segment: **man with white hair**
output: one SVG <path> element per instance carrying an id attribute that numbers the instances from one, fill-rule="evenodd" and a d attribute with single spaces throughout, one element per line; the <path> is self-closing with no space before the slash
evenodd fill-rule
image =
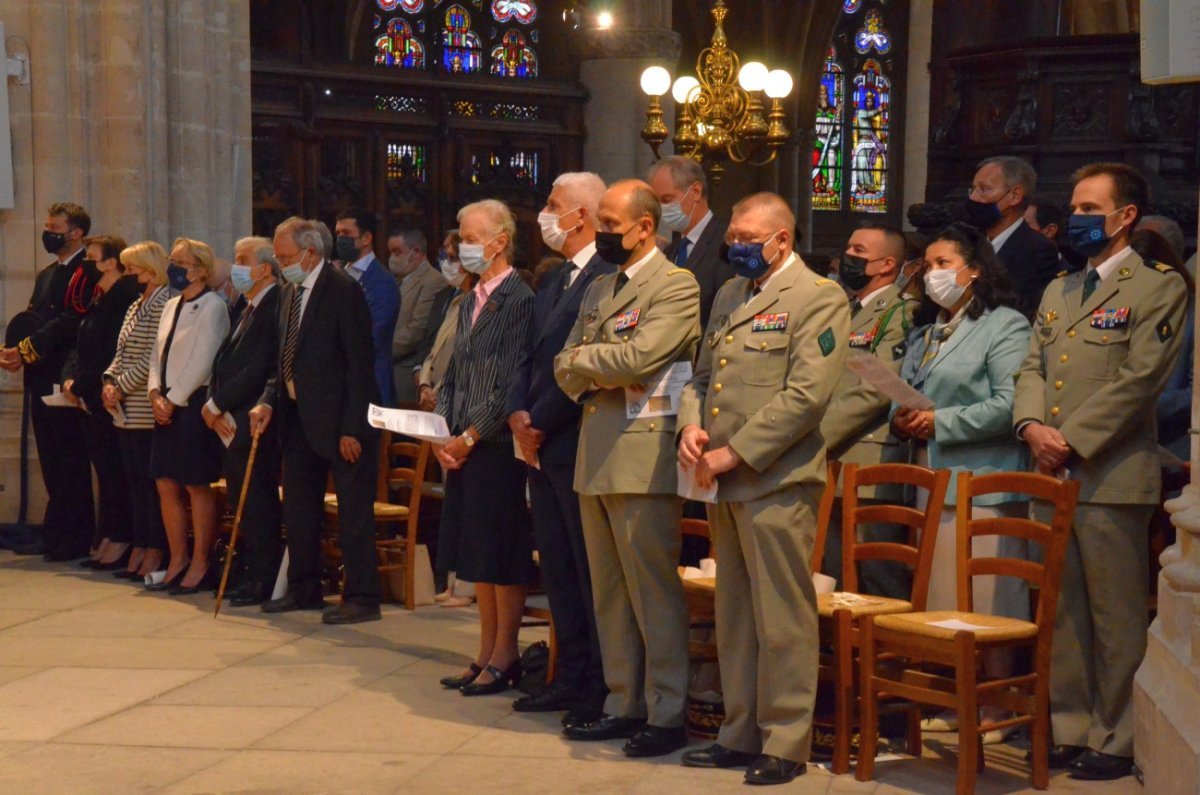
<path id="1" fill-rule="evenodd" d="M 590 576 L 577 497 L 573 488 L 582 407 L 565 395 L 554 380 L 554 358 L 564 345 L 576 319 L 586 289 L 598 276 L 616 271 L 616 266 L 596 255 L 596 215 L 606 185 L 594 172 L 563 173 L 556 179 L 538 220 L 544 243 L 567 259 L 547 272 L 535 298 L 533 322 L 508 398 L 509 424 L 527 463 L 533 525 L 539 554 L 541 577 L 550 605 L 557 643 L 557 660 L 554 681 L 545 692 L 518 699 L 513 706 L 518 712 L 571 710 L 575 719 L 599 718 L 606 692 L 593 607 Z"/>
<path id="2" fill-rule="evenodd" d="M 321 581 L 321 533 L 326 482 L 332 472 L 338 512 L 338 541 L 346 573 L 341 604 L 324 610 L 323 621 L 334 625 L 380 619 L 380 595 L 375 553 L 373 508 L 378 464 L 378 434 L 368 423 L 368 405 L 379 400 L 374 376 L 370 318 L 365 296 L 355 281 L 329 264 L 318 222 L 292 217 L 277 227 L 273 243 L 275 256 L 288 283 L 280 295 L 278 358 L 258 404 L 249 413 L 251 433 L 262 433 L 275 418 L 282 441 L 284 498 L 283 517 L 288 530 L 289 571 L 287 595 L 262 604 L 265 613 L 325 609 Z"/>

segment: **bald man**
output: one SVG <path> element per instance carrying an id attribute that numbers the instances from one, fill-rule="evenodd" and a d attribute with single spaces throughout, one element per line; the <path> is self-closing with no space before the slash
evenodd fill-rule
<path id="1" fill-rule="evenodd" d="M 573 485 L 579 496 L 605 680 L 609 692 L 602 715 L 591 720 L 566 720 L 564 736 L 578 741 L 630 738 L 623 748 L 628 757 L 665 755 L 687 744 L 684 722 L 688 670 L 686 606 L 676 566 L 681 548 L 680 517 L 674 449 L 676 416 L 628 417 L 626 391 L 644 386 L 671 365 L 691 362 L 699 334 L 699 286 L 690 271 L 673 266 L 654 246 L 662 208 L 647 183 L 629 179 L 613 185 L 603 196 L 597 213 L 596 253 L 619 270 L 596 278 L 586 291 L 574 326 L 555 362 L 555 377 L 563 392 L 584 405 Z"/>

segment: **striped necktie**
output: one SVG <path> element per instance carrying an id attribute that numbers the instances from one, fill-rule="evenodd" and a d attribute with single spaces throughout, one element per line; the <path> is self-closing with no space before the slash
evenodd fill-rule
<path id="1" fill-rule="evenodd" d="M 293 296 L 288 319 L 283 356 L 282 372 L 285 385 L 293 380 L 293 368 L 298 340 L 303 291 L 306 289 L 302 286 L 297 286 Z"/>

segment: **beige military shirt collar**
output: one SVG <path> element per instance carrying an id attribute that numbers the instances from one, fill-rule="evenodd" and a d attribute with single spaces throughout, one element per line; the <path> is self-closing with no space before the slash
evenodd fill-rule
<path id="1" fill-rule="evenodd" d="M 777 271 L 769 276 L 761 285 L 757 285 L 757 289 L 758 293 L 765 291 L 770 283 L 776 280 L 779 275 L 789 268 L 792 264 L 798 260 L 798 256 L 792 251 L 788 257 Z M 748 301 L 752 300 L 757 293 L 752 288 Z"/>
<path id="2" fill-rule="evenodd" d="M 1086 271 L 1096 270 L 1099 274 L 1101 282 L 1107 280 L 1117 269 L 1133 252 L 1132 247 L 1126 246 L 1098 265 L 1093 266 L 1090 261 Z"/>
<path id="3" fill-rule="evenodd" d="M 658 252 L 658 248 L 653 248 L 644 257 L 633 264 L 628 266 L 622 271 L 631 282 L 636 275 Z"/>

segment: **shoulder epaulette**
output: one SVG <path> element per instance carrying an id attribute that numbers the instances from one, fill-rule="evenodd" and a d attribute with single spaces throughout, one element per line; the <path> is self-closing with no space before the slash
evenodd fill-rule
<path id="1" fill-rule="evenodd" d="M 1160 273 L 1167 273 L 1175 270 L 1172 266 L 1161 262 L 1147 259 L 1145 262 L 1148 266 L 1152 267 Z"/>
<path id="2" fill-rule="evenodd" d="M 677 268 L 679 267 L 670 269 L 667 273 L 669 275 L 676 275 L 682 273 L 690 273 L 690 271 L 685 268 Z"/>
<path id="3" fill-rule="evenodd" d="M 1062 278 L 1068 275 L 1070 271 L 1066 270 L 1063 270 L 1058 273 L 1057 273 L 1055 278 Z"/>
<path id="4" fill-rule="evenodd" d="M 834 281 L 826 278 L 819 278 L 815 280 L 815 284 L 819 286 L 830 285 L 836 284 Z"/>

